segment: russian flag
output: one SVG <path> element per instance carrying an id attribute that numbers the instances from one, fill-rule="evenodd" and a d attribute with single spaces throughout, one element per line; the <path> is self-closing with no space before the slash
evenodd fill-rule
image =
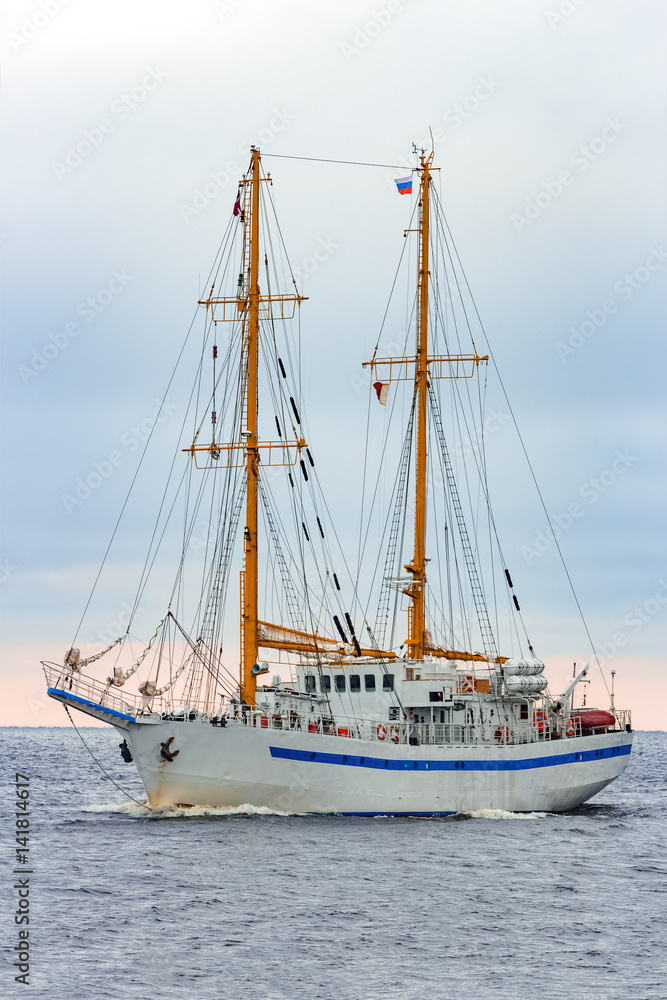
<path id="1" fill-rule="evenodd" d="M 396 183 L 399 194 L 403 195 L 407 194 L 411 194 L 412 190 L 412 176 L 411 174 L 404 178 L 395 179 L 395 183 Z"/>

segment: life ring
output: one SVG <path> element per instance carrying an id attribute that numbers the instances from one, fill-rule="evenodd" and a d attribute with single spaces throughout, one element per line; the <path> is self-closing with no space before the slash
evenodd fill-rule
<path id="1" fill-rule="evenodd" d="M 568 719 L 566 723 L 566 737 L 573 737 L 575 734 L 575 725 L 573 719 Z"/>
<path id="2" fill-rule="evenodd" d="M 376 732 L 378 740 L 384 741 L 387 736 L 387 726 L 381 723 L 377 725 Z"/>
<path id="3" fill-rule="evenodd" d="M 390 740 L 395 744 L 399 742 L 399 730 L 397 725 L 391 725 L 389 731 Z"/>
<path id="4" fill-rule="evenodd" d="M 497 743 L 506 744 L 509 742 L 510 734 L 508 726 L 499 726 L 495 731 L 494 737 Z"/>
<path id="5" fill-rule="evenodd" d="M 543 732 L 546 726 L 545 715 L 542 710 L 534 711 L 534 715 L 533 724 L 537 728 L 538 732 Z"/>

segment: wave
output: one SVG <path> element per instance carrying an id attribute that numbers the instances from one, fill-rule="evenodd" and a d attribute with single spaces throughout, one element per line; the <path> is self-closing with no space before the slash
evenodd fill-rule
<path id="1" fill-rule="evenodd" d="M 128 802 L 89 805 L 83 808 L 83 812 L 106 813 L 120 813 L 136 818 L 165 819 L 181 818 L 247 816 L 286 816 L 304 815 L 296 812 L 273 810 L 265 806 L 256 807 L 250 804 L 244 804 L 236 807 L 190 806 L 167 806 L 159 808 L 137 803 L 133 801 Z"/>
<path id="2" fill-rule="evenodd" d="M 509 820 L 527 820 L 543 819 L 552 814 L 545 812 L 513 812 L 500 809 L 481 809 L 479 810 L 458 813 L 458 815 L 474 819 Z"/>

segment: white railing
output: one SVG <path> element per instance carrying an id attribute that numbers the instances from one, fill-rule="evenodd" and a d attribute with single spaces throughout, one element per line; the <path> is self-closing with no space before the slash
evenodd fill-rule
<path id="1" fill-rule="evenodd" d="M 611 711 L 615 718 L 616 719 L 617 727 L 622 730 L 626 730 L 628 726 L 631 728 L 631 710 L 620 710 L 612 709 Z"/>
<path id="2" fill-rule="evenodd" d="M 533 725 L 529 722 L 502 724 L 465 725 L 378 721 L 344 717 L 322 717 L 314 714 L 302 715 L 295 710 L 270 713 L 253 707 L 231 704 L 229 715 L 223 720 L 212 720 L 214 724 L 237 725 L 274 730 L 308 732 L 386 744 L 421 745 L 512 745 L 555 740 L 581 734 L 580 720 L 572 720 L 571 732 L 566 732 L 565 720 L 561 723 L 562 733 L 539 718 Z"/>
<path id="3" fill-rule="evenodd" d="M 210 703 L 197 703 L 174 706 L 173 702 L 164 700 L 160 697 L 154 697 L 150 700 L 138 695 L 127 692 L 122 692 L 111 684 L 89 677 L 62 665 L 42 662 L 48 687 L 58 689 L 67 694 L 84 699 L 92 703 L 133 717 L 152 715 L 169 715 L 173 718 L 181 721 L 192 713 L 199 719 L 207 721 L 214 709 Z"/>
<path id="4" fill-rule="evenodd" d="M 42 663 L 47 682 L 49 688 L 54 688 L 97 705 L 135 717 L 141 709 L 142 703 L 142 698 L 130 694 L 120 693 L 109 685 L 83 675 L 64 666 L 48 663 Z"/>
<path id="5" fill-rule="evenodd" d="M 241 725 L 263 729 L 301 731 L 387 744 L 418 745 L 514 745 L 578 737 L 582 735 L 581 717 L 561 718 L 536 714 L 534 721 L 486 723 L 482 724 L 424 723 L 374 720 L 306 714 L 291 710 L 269 713 L 258 708 L 231 703 L 226 716 L 217 715 L 211 704 L 178 705 L 155 698 L 148 702 L 142 696 L 121 692 L 110 684 L 85 676 L 62 665 L 42 663 L 48 685 L 92 703 L 132 717 L 154 715 L 173 721 L 189 721 L 210 722 L 214 725 Z M 630 711 L 615 710 L 616 729 L 624 730 L 631 722 Z"/>

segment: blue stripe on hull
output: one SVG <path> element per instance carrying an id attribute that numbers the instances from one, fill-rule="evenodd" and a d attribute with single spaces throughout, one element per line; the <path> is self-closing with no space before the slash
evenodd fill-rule
<path id="1" fill-rule="evenodd" d="M 475 759 L 453 760 L 422 760 L 388 759 L 355 755 L 305 751 L 270 746 L 271 757 L 308 762 L 339 765 L 351 767 L 364 767 L 385 770 L 421 770 L 514 771 L 606 759 L 630 754 L 631 748 L 630 743 L 614 747 L 515 760 L 491 760 Z"/>
<path id="2" fill-rule="evenodd" d="M 134 717 L 119 712 L 102 705 L 94 703 L 65 691 L 53 688 L 48 688 L 47 693 L 51 696 L 60 700 L 61 698 L 89 707 L 96 709 L 106 714 L 132 722 L 136 721 Z"/>
<path id="3" fill-rule="evenodd" d="M 410 811 L 406 812 L 398 811 L 388 812 L 343 812 L 336 814 L 345 817 L 385 817 L 402 818 L 425 817 L 436 817 L 457 815 L 456 811 L 438 811 L 420 812 Z M 318 815 L 314 813 L 312 815 Z"/>

